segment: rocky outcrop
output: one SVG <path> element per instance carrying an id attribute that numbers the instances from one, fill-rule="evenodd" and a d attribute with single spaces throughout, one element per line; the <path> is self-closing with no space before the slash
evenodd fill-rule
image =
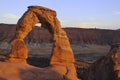
<path id="1" fill-rule="evenodd" d="M 26 46 L 24 42 L 25 37 L 26 37 L 31 30 L 32 30 L 36 23 L 41 23 L 43 28 L 45 28 L 49 31 L 53 38 L 53 47 L 50 62 L 50 69 L 54 71 L 63 76 L 63 79 L 70 80 L 78 80 L 75 67 L 74 64 L 75 60 L 74 59 L 73 52 L 70 46 L 69 40 L 67 36 L 65 31 L 62 29 L 59 21 L 56 16 L 56 12 L 55 11 L 44 7 L 38 6 L 30 6 L 28 10 L 25 13 L 19 20 L 17 24 L 16 32 L 15 34 L 15 38 L 13 42 L 11 51 L 9 57 L 6 61 L 7 62 L 13 62 L 22 63 L 26 63 L 26 60 L 28 56 L 28 51 Z"/>
<path id="2" fill-rule="evenodd" d="M 85 71 L 87 72 L 83 75 L 88 75 L 84 77 L 83 80 L 120 80 L 120 44 L 115 44 L 113 45 L 112 45 L 109 53 L 105 56 L 96 61 L 95 63 L 90 66 L 88 70 Z"/>

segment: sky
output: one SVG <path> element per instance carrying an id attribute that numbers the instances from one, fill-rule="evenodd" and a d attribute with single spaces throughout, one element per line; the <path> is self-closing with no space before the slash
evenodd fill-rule
<path id="1" fill-rule="evenodd" d="M 58 18 L 61 22 L 62 27 L 70 27 L 87 28 L 92 28 L 109 29 L 120 29 L 120 0 L 1 0 L 0 3 L 0 9 L 1 7 L 0 14 L 0 23 L 15 24 L 16 24 L 19 19 L 27 9 L 28 6 L 34 5 L 47 7 L 52 9 L 56 11 L 57 12 L 57 16 Z"/>

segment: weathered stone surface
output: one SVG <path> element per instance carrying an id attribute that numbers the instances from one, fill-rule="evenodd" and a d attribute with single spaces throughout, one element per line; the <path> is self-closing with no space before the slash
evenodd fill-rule
<path id="1" fill-rule="evenodd" d="M 86 75 L 88 76 L 83 79 L 84 80 L 120 80 L 120 44 L 116 44 L 112 45 L 109 53 L 105 56 L 96 61 L 93 65 L 92 63 L 92 66 L 87 70 L 85 75 Z"/>
<path id="2" fill-rule="evenodd" d="M 64 76 L 64 79 L 69 80 L 78 80 L 75 67 L 74 64 L 75 60 L 74 59 L 73 52 L 70 46 L 69 40 L 67 36 L 65 31 L 62 29 L 59 21 L 56 16 L 56 12 L 55 11 L 44 7 L 38 6 L 30 6 L 28 10 L 25 13 L 20 19 L 17 24 L 16 32 L 14 41 L 12 46 L 12 50 L 11 50 L 9 58 L 5 61 L 12 62 L 25 62 L 27 58 L 28 54 L 27 49 L 23 41 L 24 39 L 32 29 L 36 23 L 41 23 L 42 27 L 48 29 L 53 38 L 53 47 L 51 56 L 50 65 L 50 69 L 54 70 L 55 72 L 59 73 L 59 74 Z"/>
<path id="3" fill-rule="evenodd" d="M 21 62 L 26 63 L 26 59 L 28 58 L 28 50 L 23 40 L 19 39 L 15 39 L 12 44 L 13 44 L 12 47 L 9 57 L 6 61 L 13 62 Z"/>
<path id="4" fill-rule="evenodd" d="M 43 68 L 45 69 L 36 67 L 26 64 L 19 63 L 15 63 L 11 62 L 12 63 L 8 62 L 0 62 L 0 80 L 66 80 L 62 77 L 63 76 L 59 74 L 54 71 L 51 70 L 47 68 Z"/>

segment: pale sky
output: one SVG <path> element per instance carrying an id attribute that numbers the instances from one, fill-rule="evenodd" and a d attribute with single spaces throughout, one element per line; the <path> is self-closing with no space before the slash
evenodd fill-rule
<path id="1" fill-rule="evenodd" d="M 28 6 L 33 5 L 38 5 L 50 8 L 56 11 L 57 12 L 57 16 L 61 22 L 63 28 L 64 27 L 71 27 L 88 28 L 93 28 L 110 29 L 119 29 L 120 27 L 120 0 L 1 0 L 0 3 L 0 9 L 1 7 L 0 14 L 0 23 L 15 24 L 16 24 L 18 20 L 27 9 Z"/>

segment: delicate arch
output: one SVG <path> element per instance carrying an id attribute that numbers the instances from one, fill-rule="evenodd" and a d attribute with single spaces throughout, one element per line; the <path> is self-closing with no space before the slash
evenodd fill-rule
<path id="1" fill-rule="evenodd" d="M 60 66 L 64 66 L 65 70 L 66 71 L 60 72 L 62 71 L 58 71 L 58 68 L 54 68 L 52 69 L 56 69 L 60 74 L 64 72 L 65 72 L 64 74 L 68 79 L 72 80 L 77 80 L 75 67 L 74 64 L 74 58 L 72 49 L 71 49 L 69 41 L 65 31 L 62 29 L 59 21 L 56 16 L 56 12 L 53 10 L 40 6 L 29 6 L 28 9 L 19 20 L 17 24 L 16 32 L 14 41 L 13 42 L 12 47 L 9 58 L 5 61 L 16 62 L 22 62 L 26 63 L 26 60 L 28 56 L 28 51 L 26 46 L 24 42 L 24 39 L 33 28 L 36 23 L 41 23 L 41 27 L 48 29 L 51 34 L 53 38 L 53 45 L 51 57 L 50 61 L 50 65 L 53 66 L 57 65 L 57 67 Z M 72 75 L 73 79 L 71 79 L 71 76 L 69 75 Z"/>

